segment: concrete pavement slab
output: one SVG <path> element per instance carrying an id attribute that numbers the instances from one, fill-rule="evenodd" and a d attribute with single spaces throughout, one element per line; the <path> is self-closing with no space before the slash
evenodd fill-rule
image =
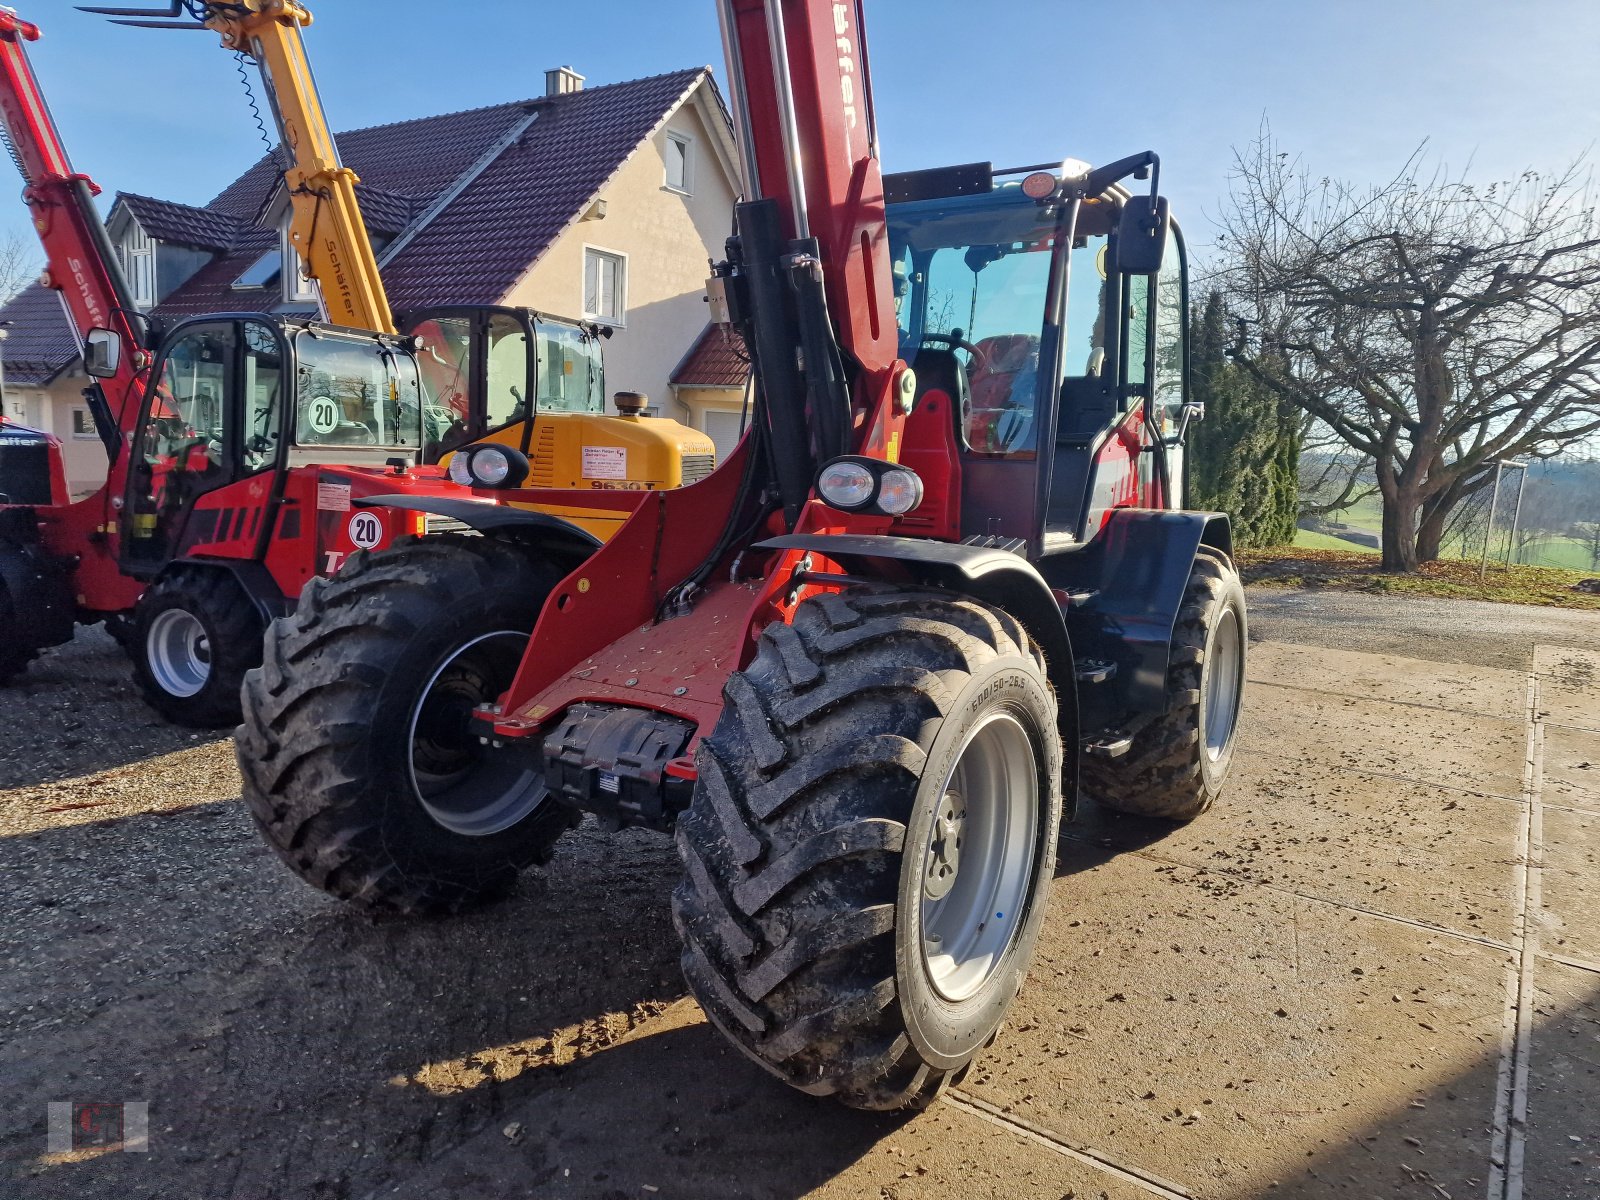
<path id="1" fill-rule="evenodd" d="M 1425 1177 L 1459 1197 L 1483 1186 L 1502 1023 L 1507 952 L 1130 854 L 1106 860 L 1080 846 L 1068 846 L 1032 978 L 1013 1011 L 1011 1027 L 975 1070 L 965 1088 L 1018 1114 L 1175 1179 L 1201 1197 L 1392 1195 Z"/>
<path id="2" fill-rule="evenodd" d="M 1088 804 L 1066 832 L 1067 836 L 1124 849 L 1143 849 L 1156 856 L 1248 882 L 1266 884 L 1502 942 L 1511 940 L 1515 900 L 1516 826 L 1522 817 L 1521 806 L 1513 800 L 1348 771 L 1306 768 L 1285 758 L 1246 754 L 1238 758 L 1224 798 L 1200 820 L 1181 826 L 1122 815 Z"/>
<path id="3" fill-rule="evenodd" d="M 1541 949 L 1600 964 L 1600 812 L 1577 812 L 1546 807 L 1543 813 L 1542 931 Z"/>
<path id="4" fill-rule="evenodd" d="M 1600 732 L 1546 724 L 1544 730 L 1543 781 L 1544 799 L 1547 804 L 1600 811 Z"/>
<path id="5" fill-rule="evenodd" d="M 1531 1200 L 1591 1200 L 1600 1195 L 1600 974 L 1552 963 L 1542 963 L 1539 969 L 1531 1063 L 1522 1193 Z"/>
<path id="6" fill-rule="evenodd" d="M 1525 722 L 1459 713 L 1435 713 L 1409 705 L 1336 694 L 1329 695 L 1259 682 L 1248 687 L 1239 738 L 1239 754 L 1275 756 L 1299 763 L 1311 774 L 1318 767 L 1342 768 L 1516 798 L 1521 796 L 1525 748 Z"/>
<path id="7" fill-rule="evenodd" d="M 1562 688 L 1600 692 L 1600 649 L 1581 647 L 1562 642 L 1550 644 L 1541 643 L 1534 646 L 1534 671 L 1543 680 Z M 1594 621 L 1596 628 L 1600 628 L 1600 621 Z"/>
<path id="8" fill-rule="evenodd" d="M 1395 656 L 1264 641 L 1250 644 L 1248 655 L 1249 680 L 1325 693 L 1455 710 L 1486 716 L 1523 720 L 1527 697 L 1527 672 L 1402 658 Z"/>
<path id="9" fill-rule="evenodd" d="M 1592 731 L 1600 731 L 1600 690 L 1564 688 L 1556 684 L 1542 682 L 1539 695 L 1539 705 L 1542 719 L 1552 724 Z"/>

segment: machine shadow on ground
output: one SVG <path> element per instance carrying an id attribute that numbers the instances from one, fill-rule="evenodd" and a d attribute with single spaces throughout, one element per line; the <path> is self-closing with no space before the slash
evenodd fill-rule
<path id="1" fill-rule="evenodd" d="M 667 902 L 679 869 L 666 838 L 577 830 L 561 847 L 546 875 L 530 877 L 502 904 L 452 920 L 374 921 L 335 904 L 294 879 L 257 837 L 241 804 L 228 801 L 0 838 L 0 903 L 9 916 L 0 936 L 0 1076 L 7 1080 L 0 1149 L 11 1183 L 0 1191 L 15 1197 L 160 1195 L 343 1197 L 363 1195 L 454 1146 L 684 994 Z M 144 1100 L 150 1105 L 151 1153 L 54 1162 L 44 1156 L 46 1103 L 71 1099 Z"/>
<path id="2" fill-rule="evenodd" d="M 232 731 L 195 731 L 168 723 L 144 702 L 134 682 L 129 660 L 102 629 L 81 629 L 72 643 L 45 651 L 24 674 L 0 689 L 6 716 L 6 734 L 0 748 L 0 791 L 40 786 L 130 766 L 164 755 L 225 739 Z"/>

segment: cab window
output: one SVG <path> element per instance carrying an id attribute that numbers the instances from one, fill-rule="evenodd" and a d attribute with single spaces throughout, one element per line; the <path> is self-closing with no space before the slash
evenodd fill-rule
<path id="1" fill-rule="evenodd" d="M 422 441 L 422 403 L 415 360 L 373 341 L 305 332 L 298 336 L 295 436 L 297 445 L 417 448 Z"/>
<path id="2" fill-rule="evenodd" d="M 510 314 L 496 313 L 489 317 L 487 332 L 488 342 L 486 372 L 486 430 L 493 431 L 527 418 L 528 360 L 530 350 L 525 323 Z"/>
<path id="3" fill-rule="evenodd" d="M 192 327 L 168 347 L 145 427 L 142 450 L 146 462 L 159 477 L 174 473 L 195 476 L 221 473 L 225 467 L 225 417 L 228 374 L 235 340 L 235 326 L 229 322 Z"/>
<path id="4" fill-rule="evenodd" d="M 245 432 L 241 449 L 245 473 L 252 473 L 270 468 L 277 459 L 282 417 L 282 352 L 277 333 L 272 327 L 256 321 L 244 321 L 243 326 L 244 411 L 243 422 Z"/>
<path id="5" fill-rule="evenodd" d="M 952 355 L 959 366 L 958 390 L 966 390 L 969 401 L 963 427 L 967 449 L 993 455 L 1031 455 L 1034 451 L 1040 346 L 1057 229 L 1054 214 L 1006 195 L 898 205 L 891 213 L 890 241 L 902 355 L 920 372 L 919 355 L 929 359 L 930 378 L 950 373 Z"/>
<path id="6" fill-rule="evenodd" d="M 539 356 L 537 390 L 537 407 L 541 412 L 603 413 L 605 409 L 605 384 L 599 342 L 579 327 L 541 321 L 536 323 Z"/>
<path id="7" fill-rule="evenodd" d="M 1153 363 L 1154 415 L 1163 436 L 1175 434 L 1180 419 L 1183 402 L 1186 325 L 1183 251 L 1180 238 L 1175 230 L 1168 236 L 1161 270 L 1155 282 L 1155 355 Z"/>
<path id="8" fill-rule="evenodd" d="M 469 399 L 470 376 L 471 324 L 466 317 L 441 317 L 423 321 L 409 331 L 420 340 L 418 359 L 424 394 L 424 438 L 432 451 L 451 449 L 467 439 L 471 417 Z"/>

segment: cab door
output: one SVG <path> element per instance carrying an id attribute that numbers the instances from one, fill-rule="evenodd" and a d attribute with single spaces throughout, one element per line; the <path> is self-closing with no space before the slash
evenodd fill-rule
<path id="1" fill-rule="evenodd" d="M 201 528 L 206 522 L 195 515 L 202 498 L 247 476 L 270 470 L 281 461 L 282 343 L 276 328 L 268 321 L 206 319 L 179 326 L 161 348 L 150 375 L 131 456 L 122 520 L 122 552 L 125 564 L 136 574 L 152 571 L 198 542 L 216 541 L 217 530 Z"/>

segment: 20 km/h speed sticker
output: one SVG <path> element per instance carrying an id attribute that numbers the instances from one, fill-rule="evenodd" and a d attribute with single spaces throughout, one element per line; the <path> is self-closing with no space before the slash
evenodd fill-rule
<path id="1" fill-rule="evenodd" d="M 315 433 L 326 435 L 335 431 L 339 427 L 341 414 L 339 407 L 332 398 L 325 396 L 317 396 L 311 400 L 307 416 L 309 425 Z"/>
<path id="2" fill-rule="evenodd" d="M 364 510 L 353 513 L 347 524 L 347 533 L 351 542 L 361 549 L 373 549 L 384 539 L 384 527 L 381 517 L 376 513 Z"/>

